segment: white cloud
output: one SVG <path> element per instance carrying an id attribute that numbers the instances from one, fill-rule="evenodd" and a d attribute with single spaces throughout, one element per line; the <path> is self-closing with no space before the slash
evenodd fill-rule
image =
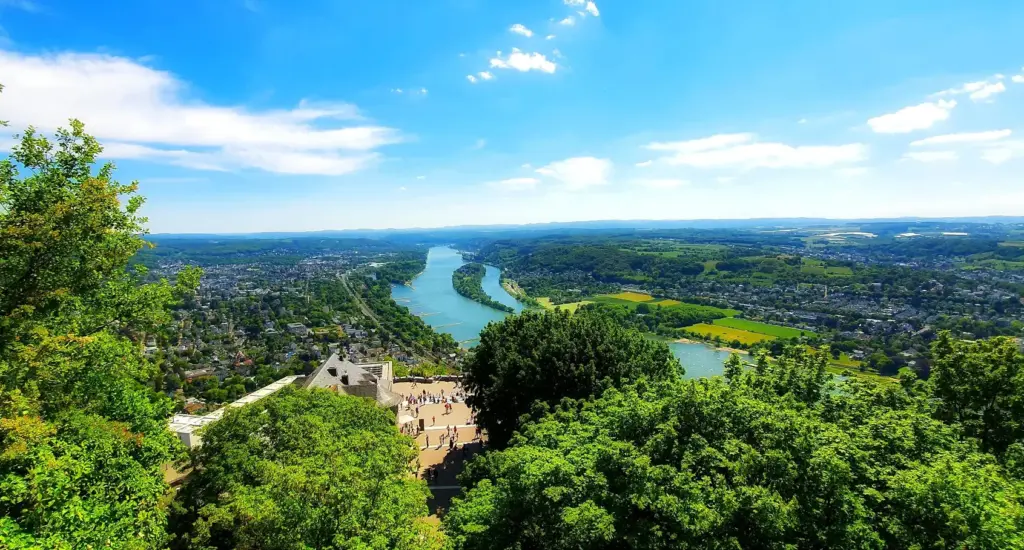
<path id="1" fill-rule="evenodd" d="M 507 191 L 521 191 L 532 190 L 540 183 L 540 179 L 529 177 L 521 177 L 519 178 L 513 178 L 492 182 L 485 184 L 491 187 Z"/>
<path id="2" fill-rule="evenodd" d="M 585 5 L 586 1 L 587 0 L 564 0 L 564 4 L 568 6 L 581 6 Z"/>
<path id="3" fill-rule="evenodd" d="M 426 176 L 424 175 L 420 175 L 415 178 L 418 180 L 425 180 L 426 178 Z"/>
<path id="4" fill-rule="evenodd" d="M 552 53 L 553 57 L 561 59 L 563 56 L 559 49 L 558 50 L 557 48 L 552 50 Z"/>
<path id="5" fill-rule="evenodd" d="M 877 133 L 907 133 L 917 130 L 926 129 L 941 121 L 948 120 L 950 112 L 958 103 L 954 100 L 940 100 L 935 102 L 928 102 L 904 108 L 896 112 L 883 115 L 868 120 L 868 125 Z"/>
<path id="6" fill-rule="evenodd" d="M 521 24 L 513 24 L 509 29 L 510 32 L 521 35 L 527 37 L 532 37 L 533 33 L 530 29 Z"/>
<path id="7" fill-rule="evenodd" d="M 642 162 L 636 163 L 635 167 L 645 168 L 650 166 L 653 164 L 653 160 L 648 160 Z"/>
<path id="8" fill-rule="evenodd" d="M 401 186 L 400 188 L 399 186 L 399 191 L 403 191 L 401 192 L 407 191 L 407 188 L 403 186 Z"/>
<path id="9" fill-rule="evenodd" d="M 186 97 L 188 86 L 168 72 L 157 70 L 131 59 L 109 55 L 69 53 L 36 56 L 0 51 L 0 71 L 5 89 L 0 98 L 5 117 L 15 129 L 33 124 L 43 132 L 52 132 L 73 117 L 83 120 L 88 131 L 107 146 L 103 158 L 137 158 L 208 170 L 231 170 L 254 168 L 276 173 L 340 175 L 363 168 L 378 157 L 370 151 L 404 140 L 396 129 L 366 124 L 345 126 L 342 121 L 360 119 L 358 109 L 350 104 L 301 102 L 293 109 L 253 111 L 244 107 L 212 105 Z"/>
<path id="10" fill-rule="evenodd" d="M 600 159 L 592 157 L 575 157 L 551 163 L 535 171 L 540 174 L 562 182 L 570 190 L 579 190 L 594 186 L 606 185 L 612 169 L 612 162 L 607 159 Z"/>
<path id="11" fill-rule="evenodd" d="M 903 155 L 903 159 L 927 163 L 935 162 L 954 161 L 958 160 L 959 156 L 956 151 L 916 151 L 912 152 L 908 152 Z"/>
<path id="12" fill-rule="evenodd" d="M 911 142 L 910 146 L 921 146 L 942 145 L 989 142 L 999 140 L 1010 136 L 1013 132 L 1007 128 L 1003 130 L 996 130 L 979 132 L 959 133 L 935 136 Z"/>
<path id="13" fill-rule="evenodd" d="M 538 53 L 525 53 L 514 47 L 512 52 L 508 57 L 503 59 L 499 51 L 496 57 L 491 59 L 490 64 L 491 68 L 512 69 L 522 72 L 527 72 L 532 70 L 536 70 L 550 74 L 556 72 L 557 66 L 554 62 L 548 60 L 545 55 Z"/>
<path id="14" fill-rule="evenodd" d="M 593 1 L 587 1 L 585 9 L 588 13 L 596 17 L 600 15 L 600 13 L 596 5 Z"/>
<path id="15" fill-rule="evenodd" d="M 685 180 L 672 178 L 654 178 L 650 179 L 642 179 L 634 180 L 633 184 L 651 189 L 661 189 L 661 190 L 678 188 L 684 186 L 689 185 L 689 182 Z"/>
<path id="16" fill-rule="evenodd" d="M 391 89 L 391 92 L 397 94 L 401 94 L 403 93 L 403 89 L 399 88 L 395 88 Z"/>
<path id="17" fill-rule="evenodd" d="M 478 80 L 476 76 L 472 75 L 467 75 L 466 77 L 469 82 L 474 84 L 477 83 Z"/>
<path id="18" fill-rule="evenodd" d="M 995 144 L 982 153 L 981 158 L 986 161 L 993 164 L 1002 164 L 1014 159 L 1024 157 L 1024 141 L 1020 140 L 1015 140 L 1011 141 L 1006 141 Z"/>
<path id="19" fill-rule="evenodd" d="M 992 84 L 988 84 L 976 91 L 970 94 L 970 98 L 975 101 L 981 101 L 987 99 L 996 94 L 1004 92 L 1006 88 L 1002 81 Z"/>
<path id="20" fill-rule="evenodd" d="M 661 160 L 670 165 L 684 165 L 699 168 L 738 168 L 743 169 L 766 168 L 805 168 L 826 167 L 857 162 L 867 158 L 867 147 L 858 143 L 834 146 L 795 146 L 773 142 L 757 142 L 755 134 L 742 133 L 738 134 L 722 134 L 700 139 L 677 142 L 658 142 L 647 145 L 647 149 L 675 153 Z"/>
<path id="21" fill-rule="evenodd" d="M 976 102 L 988 100 L 995 95 L 1004 92 L 1006 88 L 1002 81 L 1006 77 L 1001 74 L 997 74 L 990 79 L 966 83 L 959 87 L 949 89 L 933 94 L 938 97 L 968 94 L 971 99 Z"/>
<path id="22" fill-rule="evenodd" d="M 1011 80 L 1015 83 L 1024 83 L 1024 74 L 1020 75 L 1014 75 Z"/>
<path id="23" fill-rule="evenodd" d="M 723 184 L 723 185 L 732 183 L 735 179 L 735 177 L 727 176 L 721 176 L 716 178 L 716 180 L 719 184 Z"/>
<path id="24" fill-rule="evenodd" d="M 546 36 L 546 40 L 551 40 L 556 38 L 556 35 L 552 34 L 550 34 Z M 1023 76 L 1022 78 L 1024 78 Z"/>
<path id="25" fill-rule="evenodd" d="M 428 90 L 425 88 L 420 88 L 416 93 L 420 94 L 421 95 L 426 95 L 428 94 Z"/>
<path id="26" fill-rule="evenodd" d="M 669 151 L 679 153 L 690 153 L 731 146 L 752 141 L 755 136 L 749 133 L 739 133 L 735 134 L 720 134 L 705 138 L 685 141 L 671 142 L 655 142 L 647 145 L 646 149 L 657 151 Z"/>
<path id="27" fill-rule="evenodd" d="M 494 78 L 492 73 L 491 73 L 487 71 L 482 71 L 478 73 L 479 78 L 483 80 L 491 80 Z"/>
<path id="28" fill-rule="evenodd" d="M 571 26 L 575 25 L 575 19 L 573 16 L 569 16 L 559 21 L 559 25 L 567 26 Z"/>

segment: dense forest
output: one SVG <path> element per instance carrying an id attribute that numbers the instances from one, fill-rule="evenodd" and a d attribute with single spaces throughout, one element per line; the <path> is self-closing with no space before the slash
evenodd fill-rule
<path id="1" fill-rule="evenodd" d="M 960 342 L 943 335 L 934 346 L 938 361 L 928 382 L 919 381 L 908 371 L 898 385 L 834 379 L 827 372 L 827 355 L 795 345 L 774 361 L 762 355 L 753 369 L 744 368 L 735 355 L 722 378 L 683 381 L 651 354 L 604 356 L 606 348 L 577 344 L 578 326 L 616 342 L 610 349 L 646 349 L 644 338 L 620 334 L 586 311 L 572 317 L 559 313 L 523 315 L 487 329 L 466 374 L 482 422 L 501 436 L 492 450 L 471 463 L 461 480 L 467 489 L 444 518 L 444 530 L 455 548 L 780 548 L 1020 548 L 1024 543 L 1024 372 L 1024 357 L 1012 341 Z"/>
<path id="2" fill-rule="evenodd" d="M 494 309 L 508 313 L 513 313 L 514 309 L 491 298 L 482 288 L 482 282 L 486 274 L 486 269 L 484 265 L 479 263 L 467 263 L 455 270 L 452 276 L 452 284 L 458 294 Z"/>

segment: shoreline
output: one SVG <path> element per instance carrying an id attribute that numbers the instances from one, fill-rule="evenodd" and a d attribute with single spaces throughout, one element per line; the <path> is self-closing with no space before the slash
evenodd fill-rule
<path id="1" fill-rule="evenodd" d="M 683 344 L 700 344 L 719 351 L 744 355 L 750 355 L 749 351 L 724 346 L 720 347 L 714 345 L 708 342 L 682 337 L 681 338 L 673 339 L 672 342 Z"/>

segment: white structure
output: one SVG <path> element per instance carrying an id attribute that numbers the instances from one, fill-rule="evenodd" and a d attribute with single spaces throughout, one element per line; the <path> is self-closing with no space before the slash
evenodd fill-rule
<path id="1" fill-rule="evenodd" d="M 228 408 L 237 408 L 252 403 L 272 394 L 304 377 L 300 375 L 285 377 L 243 397 L 214 412 L 201 416 L 177 414 L 172 417 L 169 427 L 179 438 L 183 443 L 191 449 L 200 446 L 202 441 L 199 430 L 208 424 L 220 419 Z"/>

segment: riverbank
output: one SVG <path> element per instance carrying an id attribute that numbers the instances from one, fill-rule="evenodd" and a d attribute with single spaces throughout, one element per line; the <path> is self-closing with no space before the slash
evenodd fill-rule
<path id="1" fill-rule="evenodd" d="M 515 313 L 514 309 L 491 298 L 483 288 L 483 281 L 486 274 L 486 269 L 484 265 L 479 263 L 468 263 L 461 266 L 452 273 L 452 285 L 456 292 L 460 295 L 483 305 L 505 313 Z"/>
<path id="2" fill-rule="evenodd" d="M 722 352 L 733 353 L 744 355 L 750 355 L 749 351 L 730 347 L 718 347 L 708 342 L 690 339 L 688 338 L 679 338 L 670 340 L 674 342 L 682 344 L 701 344 Z"/>

